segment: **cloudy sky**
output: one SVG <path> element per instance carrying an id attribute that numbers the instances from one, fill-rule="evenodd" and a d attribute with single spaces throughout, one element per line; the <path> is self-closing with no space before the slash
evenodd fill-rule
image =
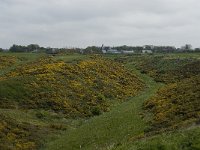
<path id="1" fill-rule="evenodd" d="M 84 47 L 90 45 L 95 45 L 99 46 L 102 44 L 113 46 L 120 45 L 143 45 L 147 44 L 162 45 L 173 45 L 179 47 L 187 43 L 193 45 L 193 47 L 200 47 L 200 0 L 0 0 L 0 47 L 5 48 L 9 48 L 13 43 L 17 44 L 26 45 L 32 43 L 36 43 L 42 46 L 61 47 L 65 47 L 69 46 L 76 47 Z"/>

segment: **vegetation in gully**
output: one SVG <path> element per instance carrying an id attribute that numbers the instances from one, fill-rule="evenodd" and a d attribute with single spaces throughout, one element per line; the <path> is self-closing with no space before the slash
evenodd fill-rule
<path id="1" fill-rule="evenodd" d="M 200 149 L 200 143 L 199 139 L 200 133 L 199 125 L 200 111 L 200 57 L 199 53 L 191 54 L 156 54 L 150 55 L 146 54 L 142 55 L 101 55 L 59 54 L 55 56 L 51 56 L 46 54 L 22 53 L 0 53 L 0 149 L 11 150 L 48 149 L 48 150 L 83 149 L 87 150 L 102 149 L 134 149 L 138 150 L 171 149 L 184 150 L 191 149 Z"/>

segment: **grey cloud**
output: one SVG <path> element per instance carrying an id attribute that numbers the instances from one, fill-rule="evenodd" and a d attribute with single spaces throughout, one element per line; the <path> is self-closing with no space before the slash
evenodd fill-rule
<path id="1" fill-rule="evenodd" d="M 196 0 L 115 0 L 34 0 L 0 0 L 0 7 L 1 11 L 0 16 L 0 47 L 7 48 L 13 44 L 22 44 L 37 43 L 43 46 L 52 46 L 56 47 L 71 46 L 75 46 L 100 45 L 104 43 L 108 45 L 119 45 L 123 44 L 136 45 L 150 44 L 161 45 L 174 45 L 179 46 L 186 43 L 190 43 L 198 47 L 200 46 L 198 39 L 200 38 L 199 31 L 200 19 L 200 1 Z"/>

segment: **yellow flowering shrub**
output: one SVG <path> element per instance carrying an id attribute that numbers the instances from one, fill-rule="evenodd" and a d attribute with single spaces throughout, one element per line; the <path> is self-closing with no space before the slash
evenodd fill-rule
<path id="1" fill-rule="evenodd" d="M 200 75 L 199 75 L 191 77 L 190 79 L 185 79 L 180 82 L 169 84 L 159 90 L 155 96 L 154 96 L 144 103 L 144 108 L 149 111 L 153 113 L 153 119 L 151 123 L 151 130 L 152 130 L 175 129 L 188 124 L 195 123 L 199 122 L 200 114 Z"/>
<path id="2" fill-rule="evenodd" d="M 3 68 L 9 67 L 16 63 L 17 59 L 15 56 L 0 56 L 0 69 L 5 69 Z"/>
<path id="3" fill-rule="evenodd" d="M 36 61 L 23 65 L 8 73 L 3 77 L 2 77 L 0 82 L 6 84 L 10 84 L 5 82 L 12 80 L 17 84 L 20 82 L 23 86 L 21 91 L 23 91 L 19 100 L 14 99 L 18 107 L 22 108 L 31 109 L 40 108 L 54 111 L 64 113 L 68 117 L 89 117 L 94 115 L 98 115 L 102 112 L 107 110 L 113 99 L 123 101 L 127 98 L 131 96 L 135 96 L 139 92 L 145 87 L 144 83 L 136 76 L 132 73 L 124 68 L 122 64 L 106 59 L 95 57 L 88 60 L 81 61 L 76 64 L 72 64 L 66 63 L 62 61 L 57 61 L 52 58 L 42 58 Z M 2 97 L 2 99 L 10 99 L 5 93 Z M 5 106 L 4 101 L 0 102 L 1 106 Z M 16 91 L 15 87 L 12 86 L 12 90 Z M 20 90 L 17 94 L 15 94 L 19 97 Z"/>
<path id="4" fill-rule="evenodd" d="M 198 75 L 200 71 L 200 60 L 195 58 L 169 58 L 171 57 L 167 55 L 165 56 L 153 56 L 149 55 L 149 56 L 133 56 L 127 57 L 129 56 L 117 58 L 116 61 L 122 61 L 122 59 L 124 63 L 129 63 L 131 62 L 133 66 L 134 66 L 138 69 L 143 73 L 147 74 L 155 79 L 155 81 L 167 83 L 174 83 L 178 81 L 181 81 L 182 79 L 189 78 L 195 75 Z"/>
<path id="5" fill-rule="evenodd" d="M 38 135 L 36 134 L 40 129 L 37 127 L 33 125 L 22 123 L 17 123 L 17 121 L 8 117 L 4 116 L 5 115 L 0 114 L 0 142 L 0 149 L 3 150 L 33 150 L 37 148 L 40 143 L 39 139 L 38 141 L 34 140 L 34 139 L 36 135 L 38 139 L 39 137 L 39 133 Z"/>

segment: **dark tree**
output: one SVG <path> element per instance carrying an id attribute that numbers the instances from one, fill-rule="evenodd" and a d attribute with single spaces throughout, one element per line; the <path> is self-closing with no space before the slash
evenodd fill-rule
<path id="1" fill-rule="evenodd" d="M 26 52 L 27 51 L 27 47 L 25 46 L 18 45 L 14 44 L 14 45 L 10 47 L 9 51 L 14 52 Z"/>
<path id="2" fill-rule="evenodd" d="M 40 46 L 36 44 L 31 44 L 27 46 L 27 48 L 28 52 L 35 51 L 35 50 L 39 50 L 40 48 Z"/>
<path id="3" fill-rule="evenodd" d="M 83 50 L 84 53 L 89 54 L 91 53 L 98 54 L 102 53 L 101 48 L 99 47 L 94 46 L 90 46 Z"/>

